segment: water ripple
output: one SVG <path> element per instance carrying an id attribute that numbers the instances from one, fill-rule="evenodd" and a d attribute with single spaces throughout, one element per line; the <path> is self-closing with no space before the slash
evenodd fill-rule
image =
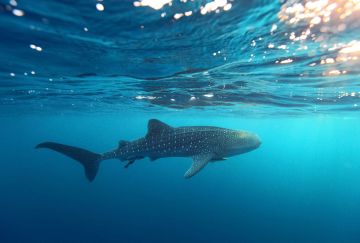
<path id="1" fill-rule="evenodd" d="M 142 1 L 109 1 L 96 3 L 87 1 L 13 1 L 0 1 L 0 28 L 2 35 L 0 70 L 0 108 L 8 111 L 65 111 L 69 110 L 96 111 L 115 111 L 119 109 L 138 109 L 146 111 L 176 109 L 191 109 L 268 114 L 296 114 L 358 111 L 360 102 L 359 74 L 360 54 L 360 3 L 355 0 L 342 1 L 338 0 L 298 1 L 294 0 L 282 2 L 266 1 L 171 1 L 171 5 L 165 1 L 165 5 L 143 6 Z"/>

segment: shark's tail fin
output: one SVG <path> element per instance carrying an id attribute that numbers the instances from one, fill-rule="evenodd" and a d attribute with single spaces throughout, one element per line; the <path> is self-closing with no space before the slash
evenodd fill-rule
<path id="1" fill-rule="evenodd" d="M 47 148 L 56 151 L 65 155 L 79 162 L 83 165 L 85 172 L 85 174 L 87 178 L 90 182 L 94 180 L 98 171 L 100 162 L 101 160 L 101 155 L 81 148 L 70 146 L 52 142 L 46 142 L 39 144 L 34 148 Z"/>

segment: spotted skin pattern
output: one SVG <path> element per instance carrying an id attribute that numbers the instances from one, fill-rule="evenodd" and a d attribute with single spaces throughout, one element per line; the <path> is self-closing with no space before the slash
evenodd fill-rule
<path id="1" fill-rule="evenodd" d="M 126 168 L 135 162 L 135 160 L 142 159 L 148 156 L 152 161 L 159 158 L 170 157 L 192 157 L 193 161 L 192 165 L 185 173 L 185 178 L 190 178 L 196 174 L 210 162 L 222 160 L 228 157 L 251 151 L 259 147 L 261 143 L 259 137 L 253 133 L 208 126 L 194 126 L 174 128 L 158 120 L 153 119 L 148 122 L 148 132 L 145 137 L 139 139 L 131 142 L 124 141 L 120 141 L 117 149 L 103 154 L 98 154 L 79 147 L 72 146 L 54 142 L 44 142 L 39 144 L 34 148 L 45 148 L 53 150 L 71 158 L 77 161 L 83 166 L 86 177 L 90 182 L 94 180 L 98 172 L 101 161 L 116 158 L 122 161 L 127 161 Z"/>
<path id="2" fill-rule="evenodd" d="M 223 160 L 227 157 L 247 152 L 257 148 L 261 143 L 258 137 L 254 134 L 247 132 L 207 126 L 193 126 L 173 128 L 158 120 L 152 118 L 148 125 L 148 134 L 144 137 L 131 142 L 120 141 L 118 149 L 103 155 L 103 159 L 117 158 L 123 161 L 129 161 L 128 165 L 133 163 L 135 160 L 147 157 L 151 160 L 155 160 L 159 158 L 170 157 L 193 157 L 194 161 L 198 158 L 200 164 L 204 164 L 200 169 L 208 162 L 213 161 Z M 199 171 L 193 171 L 187 176 L 191 177 Z"/>

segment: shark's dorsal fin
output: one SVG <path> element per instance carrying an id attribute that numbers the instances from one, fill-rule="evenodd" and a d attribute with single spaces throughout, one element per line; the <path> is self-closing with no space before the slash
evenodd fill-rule
<path id="1" fill-rule="evenodd" d="M 170 126 L 156 119 L 150 119 L 148 123 L 148 129 L 147 136 L 151 135 L 155 135 L 160 134 L 164 132 L 168 132 L 172 131 L 173 128 Z"/>
<path id="2" fill-rule="evenodd" d="M 119 149 L 129 144 L 130 142 L 124 140 L 120 140 L 118 144 L 118 149 Z"/>
<path id="3" fill-rule="evenodd" d="M 193 176 L 198 173 L 201 169 L 205 167 L 205 166 L 213 157 L 214 156 L 213 153 L 204 153 L 206 154 L 201 154 L 193 156 L 193 162 L 190 168 L 188 169 L 184 175 L 185 178 L 189 178 Z"/>

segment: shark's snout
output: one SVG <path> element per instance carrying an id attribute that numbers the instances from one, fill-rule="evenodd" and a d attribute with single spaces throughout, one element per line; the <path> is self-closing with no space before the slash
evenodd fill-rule
<path id="1" fill-rule="evenodd" d="M 260 137 L 258 135 L 254 135 L 255 145 L 256 148 L 260 147 L 261 143 L 262 143 Z"/>

